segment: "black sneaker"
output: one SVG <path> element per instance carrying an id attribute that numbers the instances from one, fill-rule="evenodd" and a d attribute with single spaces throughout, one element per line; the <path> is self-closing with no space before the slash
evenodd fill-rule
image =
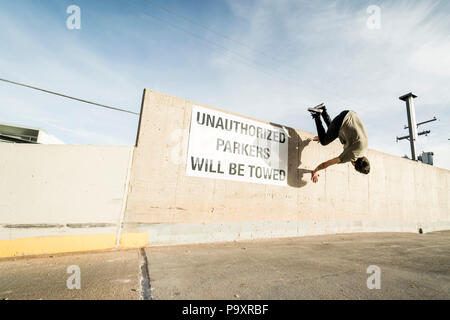
<path id="1" fill-rule="evenodd" d="M 317 106 L 312 108 L 308 108 L 308 111 L 312 113 L 313 115 L 316 114 L 320 114 L 324 111 L 325 107 L 325 105 L 326 104 L 322 103 L 318 105 Z"/>

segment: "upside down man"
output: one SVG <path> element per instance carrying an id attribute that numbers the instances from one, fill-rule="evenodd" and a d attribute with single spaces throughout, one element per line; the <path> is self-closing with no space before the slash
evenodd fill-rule
<path id="1" fill-rule="evenodd" d="M 370 171 L 370 163 L 366 156 L 368 144 L 368 139 L 366 131 L 362 122 L 358 116 L 354 111 L 347 110 L 343 111 L 336 117 L 332 121 L 324 104 L 308 109 L 316 123 L 318 135 L 313 139 L 324 146 L 332 142 L 338 137 L 340 141 L 344 146 L 344 150 L 340 155 L 321 164 L 312 172 L 312 182 L 317 183 L 319 176 L 318 171 L 323 170 L 332 165 L 343 163 L 351 162 L 355 170 L 363 174 L 368 174 Z M 326 132 L 322 124 L 321 115 L 327 127 Z"/>

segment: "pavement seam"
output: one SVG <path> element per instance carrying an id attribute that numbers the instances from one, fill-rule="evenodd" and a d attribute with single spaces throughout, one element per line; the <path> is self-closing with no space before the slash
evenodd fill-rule
<path id="1" fill-rule="evenodd" d="M 146 253 L 144 248 L 140 248 L 139 250 L 140 258 L 140 274 L 141 282 L 140 280 L 141 286 L 141 299 L 144 300 L 152 300 L 151 291 L 150 280 L 148 268 L 148 261 Z"/>

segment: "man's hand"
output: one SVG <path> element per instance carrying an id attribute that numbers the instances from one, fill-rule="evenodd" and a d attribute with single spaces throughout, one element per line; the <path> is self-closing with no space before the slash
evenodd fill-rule
<path id="1" fill-rule="evenodd" d="M 339 157 L 328 160 L 328 161 L 325 162 L 320 164 L 315 170 L 311 172 L 312 175 L 311 180 L 315 183 L 319 182 L 318 181 L 318 177 L 319 177 L 318 171 L 323 170 L 332 165 L 340 163 L 340 161 Z"/>
<path id="2" fill-rule="evenodd" d="M 320 140 L 318 136 L 315 136 L 313 139 L 313 141 L 315 141 L 319 143 L 320 143 Z"/>
<path id="3" fill-rule="evenodd" d="M 320 176 L 318 172 L 316 171 L 314 171 L 310 174 L 312 174 L 311 180 L 315 183 L 319 182 L 318 181 L 319 176 Z"/>

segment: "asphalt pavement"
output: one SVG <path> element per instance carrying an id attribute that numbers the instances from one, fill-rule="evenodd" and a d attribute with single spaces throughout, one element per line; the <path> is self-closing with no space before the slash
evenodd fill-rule
<path id="1" fill-rule="evenodd" d="M 401 233 L 374 233 L 331 235 L 224 243 L 188 245 L 127 250 L 69 254 L 9 259 L 0 260 L 0 299 L 194 299 L 198 300 L 219 299 L 231 300 L 262 299 L 276 300 L 283 299 L 450 299 L 450 231 L 423 234 Z"/>

